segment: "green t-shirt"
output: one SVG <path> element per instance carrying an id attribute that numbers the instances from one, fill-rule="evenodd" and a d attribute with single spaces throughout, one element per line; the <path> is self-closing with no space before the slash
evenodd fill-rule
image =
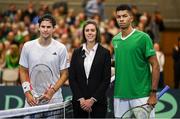
<path id="1" fill-rule="evenodd" d="M 13 56 L 15 57 L 11 56 L 13 55 L 7 54 L 5 58 L 6 60 L 6 67 L 10 69 L 13 69 L 18 67 L 19 65 L 19 56 Z"/>
<path id="2" fill-rule="evenodd" d="M 120 33 L 113 37 L 112 43 L 113 43 L 115 54 L 115 81 L 114 98 L 118 98 L 129 99 L 139 98 L 148 96 L 151 88 L 151 78 L 150 65 L 148 61 L 149 56 L 151 56 L 155 55 L 155 51 L 153 47 L 152 41 L 149 36 L 145 33 L 137 30 L 134 30 L 131 35 L 130 35 L 124 40 L 121 39 L 121 33 Z"/>

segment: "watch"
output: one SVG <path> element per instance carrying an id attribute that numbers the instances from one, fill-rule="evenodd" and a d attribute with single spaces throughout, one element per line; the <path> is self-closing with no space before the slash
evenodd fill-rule
<path id="1" fill-rule="evenodd" d="M 151 89 L 152 94 L 153 93 L 156 93 L 157 91 L 157 89 Z"/>

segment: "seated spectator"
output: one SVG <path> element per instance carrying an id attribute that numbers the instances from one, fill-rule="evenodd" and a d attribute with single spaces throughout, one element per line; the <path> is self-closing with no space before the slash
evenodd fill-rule
<path id="1" fill-rule="evenodd" d="M 19 49 L 17 45 L 16 44 L 12 44 L 11 46 L 10 44 L 10 48 L 7 52 L 5 57 L 6 61 L 6 67 L 10 69 L 18 68 L 19 64 L 19 58 L 20 54 L 19 53 Z"/>
<path id="2" fill-rule="evenodd" d="M 160 49 L 160 47 L 158 43 L 155 43 L 154 46 L 154 50 L 155 48 L 157 58 L 160 68 L 160 77 L 159 81 L 158 88 L 163 88 L 164 86 L 164 82 L 163 73 L 163 69 L 165 62 L 165 58 L 164 54 Z"/>
<path id="3" fill-rule="evenodd" d="M 2 82 L 2 73 L 6 63 L 5 58 L 5 46 L 3 42 L 0 42 L 0 85 Z"/>
<path id="4" fill-rule="evenodd" d="M 102 20 L 105 19 L 104 10 L 104 3 L 103 5 L 104 0 L 91 0 L 87 2 L 85 9 L 85 13 L 88 18 L 92 18 L 94 15 L 98 14 L 101 18 Z"/>

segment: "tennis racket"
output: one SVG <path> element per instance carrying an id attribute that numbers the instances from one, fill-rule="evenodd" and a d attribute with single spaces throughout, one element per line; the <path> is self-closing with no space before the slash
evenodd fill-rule
<path id="1" fill-rule="evenodd" d="M 130 109 L 123 114 L 121 118 L 123 119 L 127 119 L 126 118 L 128 119 L 130 118 L 143 119 L 149 119 L 150 115 L 151 112 L 153 108 L 149 105 L 147 104 L 142 104 L 144 105 L 137 106 Z M 159 100 L 161 96 L 165 93 L 166 93 L 169 88 L 169 86 L 165 86 L 165 87 L 158 95 L 157 99 Z"/>
<path id="2" fill-rule="evenodd" d="M 33 90 L 32 92 L 33 96 L 37 99 L 39 105 L 48 103 L 49 102 L 45 100 L 41 100 L 41 96 L 43 96 L 43 94 L 49 89 L 47 88 L 51 88 L 52 84 L 53 77 L 53 73 L 49 66 L 44 64 L 39 64 L 35 65 L 32 69 L 32 70 L 30 74 L 30 79 L 32 84 Z"/>

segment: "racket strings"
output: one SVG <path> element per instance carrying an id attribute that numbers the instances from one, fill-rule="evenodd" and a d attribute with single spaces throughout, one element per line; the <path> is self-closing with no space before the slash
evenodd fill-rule
<path id="1" fill-rule="evenodd" d="M 140 108 L 136 108 L 133 110 L 132 111 L 134 114 L 136 118 L 137 119 L 148 119 L 149 117 L 149 111 L 144 107 L 138 107 Z"/>
<path id="2" fill-rule="evenodd" d="M 40 65 L 36 65 L 35 68 L 34 66 L 30 75 L 30 80 L 31 80 L 34 92 L 38 95 L 38 97 L 42 96 L 50 87 L 52 84 L 53 76 L 52 71 L 48 66 L 43 64 L 38 64 Z"/>
<path id="3" fill-rule="evenodd" d="M 45 90 L 49 89 L 48 88 L 51 84 L 52 83 L 48 80 L 52 78 L 51 75 L 45 72 L 37 72 L 33 74 L 31 74 L 35 76 L 33 77 L 35 81 L 34 80 L 35 84 L 33 87 L 36 87 L 34 88 L 35 92 L 37 92 L 38 94 L 42 94 Z"/>
<path id="4" fill-rule="evenodd" d="M 122 119 L 127 119 L 131 118 L 140 119 L 148 119 L 150 115 L 151 109 L 150 107 L 149 109 L 149 105 L 145 104 L 147 105 L 143 105 L 136 107 L 132 108 L 123 114 Z"/>

